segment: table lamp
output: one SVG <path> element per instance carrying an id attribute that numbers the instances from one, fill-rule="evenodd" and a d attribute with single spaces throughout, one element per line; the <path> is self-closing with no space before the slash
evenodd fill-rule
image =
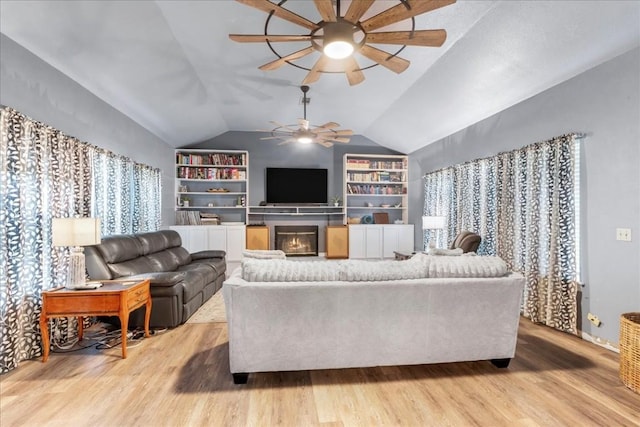
<path id="1" fill-rule="evenodd" d="M 100 234 L 100 218 L 53 218 L 52 225 L 52 240 L 53 246 L 57 246 L 72 247 L 69 259 L 69 273 L 67 277 L 66 287 L 70 289 L 82 288 L 86 286 L 85 260 L 83 246 L 95 245 L 101 243 Z"/>
<path id="2" fill-rule="evenodd" d="M 422 216 L 422 230 L 435 230 L 444 229 L 446 224 L 446 218 L 443 216 Z M 435 242 L 429 237 L 429 248 L 435 248 Z"/>

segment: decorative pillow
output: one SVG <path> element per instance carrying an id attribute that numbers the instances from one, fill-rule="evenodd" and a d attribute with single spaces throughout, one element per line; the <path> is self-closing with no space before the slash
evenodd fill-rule
<path id="1" fill-rule="evenodd" d="M 242 253 L 244 258 L 265 259 L 286 259 L 286 254 L 281 250 L 244 250 Z"/>
<path id="2" fill-rule="evenodd" d="M 426 277 L 426 269 L 422 258 L 413 256 L 410 260 L 403 261 L 388 260 L 378 261 L 352 260 L 342 261 L 339 266 L 340 276 L 340 280 L 349 281 L 381 281 L 398 280 L 422 278 Z"/>
<path id="3" fill-rule="evenodd" d="M 336 266 L 336 262 L 326 261 L 293 261 L 284 259 L 253 259 L 250 258 L 242 260 L 242 278 L 249 282 L 294 282 L 317 281 L 335 281 L 339 280 L 339 270 Z"/>
<path id="4" fill-rule="evenodd" d="M 452 249 L 434 248 L 429 248 L 428 253 L 430 255 L 437 255 L 452 256 L 456 256 L 463 255 L 463 249 L 461 248 Z"/>

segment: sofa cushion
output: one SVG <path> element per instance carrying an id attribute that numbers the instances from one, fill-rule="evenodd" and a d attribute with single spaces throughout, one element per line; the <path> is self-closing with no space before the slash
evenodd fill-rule
<path id="1" fill-rule="evenodd" d="M 191 265 L 196 265 L 200 264 L 209 266 L 214 269 L 217 273 L 218 276 L 226 272 L 226 262 L 224 259 L 214 258 L 208 258 L 206 259 L 199 259 L 191 261 Z"/>
<path id="2" fill-rule="evenodd" d="M 192 263 L 187 265 L 179 267 L 178 271 L 183 272 L 188 272 L 194 270 L 198 270 L 205 275 L 206 284 L 207 283 L 213 282 L 219 274 L 214 268 L 206 264 L 198 264 Z"/>
<path id="3" fill-rule="evenodd" d="M 148 258 L 144 257 L 141 257 L 120 263 L 108 264 L 108 266 L 111 271 L 114 278 L 136 275 L 142 273 L 152 272 L 157 271 L 154 266 Z"/>
<path id="4" fill-rule="evenodd" d="M 120 236 L 109 236 L 101 239 L 101 243 L 95 246 L 104 259 L 105 262 L 109 264 L 114 264 L 119 263 L 137 258 L 143 255 L 143 248 L 139 240 L 135 236 L 129 235 L 124 235 Z"/>
<path id="5" fill-rule="evenodd" d="M 158 252 L 162 251 L 169 247 L 169 242 L 167 238 L 164 234 L 157 232 L 149 232 L 135 235 L 142 245 L 144 255 L 152 254 Z"/>
<path id="6" fill-rule="evenodd" d="M 210 274 L 210 268 L 194 268 L 182 271 L 185 275 L 182 285 L 184 294 L 183 295 L 183 300 L 185 304 L 202 292 L 205 287 L 211 281 L 207 280 Z"/>
<path id="7" fill-rule="evenodd" d="M 171 253 L 175 258 L 179 266 L 188 264 L 192 262 L 192 258 L 189 252 L 183 247 L 173 247 L 165 250 L 165 252 Z"/>
<path id="8" fill-rule="evenodd" d="M 182 245 L 180 234 L 174 230 L 162 230 L 155 232 L 161 234 L 166 238 L 167 242 L 167 247 L 170 248 L 177 247 L 181 247 Z"/>
<path id="9" fill-rule="evenodd" d="M 154 270 L 159 272 L 164 271 L 172 271 L 176 270 L 179 266 L 178 259 L 174 255 L 174 254 L 168 251 L 162 251 L 148 254 L 146 257 L 150 262 L 153 266 Z"/>

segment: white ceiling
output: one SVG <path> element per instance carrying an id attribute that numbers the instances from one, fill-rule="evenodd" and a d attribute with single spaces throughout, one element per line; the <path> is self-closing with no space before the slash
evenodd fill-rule
<path id="1" fill-rule="evenodd" d="M 198 1 L 1 1 L 0 6 L 0 31 L 11 38 L 168 143 L 177 147 L 206 140 L 230 130 L 271 129 L 270 120 L 290 124 L 302 116 L 300 84 L 307 72 L 288 65 L 275 71 L 263 72 L 257 67 L 276 58 L 265 44 L 241 44 L 229 40 L 228 33 L 258 34 L 263 31 L 267 14 L 231 0 Z M 640 45 L 640 1 L 460 1 L 456 4 L 416 17 L 416 29 L 446 29 L 449 37 L 441 48 L 408 47 L 399 55 L 412 62 L 408 70 L 398 75 L 380 66 L 364 71 L 367 80 L 356 86 L 349 86 L 343 74 L 326 74 L 311 86 L 307 116 L 314 125 L 334 121 L 390 149 L 408 153 L 464 128 L 631 49 Z M 289 0 L 284 6 L 316 22 L 321 20 L 312 1 Z M 273 17 L 271 33 L 308 34 L 306 30 Z M 277 46 L 284 55 L 306 47 L 305 43 L 282 43 Z M 378 0 L 372 13 L 397 4 L 398 0 Z M 350 1 L 342 0 L 343 11 Z"/>

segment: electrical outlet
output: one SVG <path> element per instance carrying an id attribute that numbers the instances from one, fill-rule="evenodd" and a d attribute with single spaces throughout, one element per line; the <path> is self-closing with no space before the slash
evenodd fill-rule
<path id="1" fill-rule="evenodd" d="M 601 326 L 601 322 L 598 317 L 592 314 L 593 313 L 588 313 L 587 317 L 590 322 L 597 327 Z"/>
<path id="2" fill-rule="evenodd" d="M 616 231 L 616 240 L 621 241 L 631 241 L 631 229 L 625 228 L 617 228 Z"/>

